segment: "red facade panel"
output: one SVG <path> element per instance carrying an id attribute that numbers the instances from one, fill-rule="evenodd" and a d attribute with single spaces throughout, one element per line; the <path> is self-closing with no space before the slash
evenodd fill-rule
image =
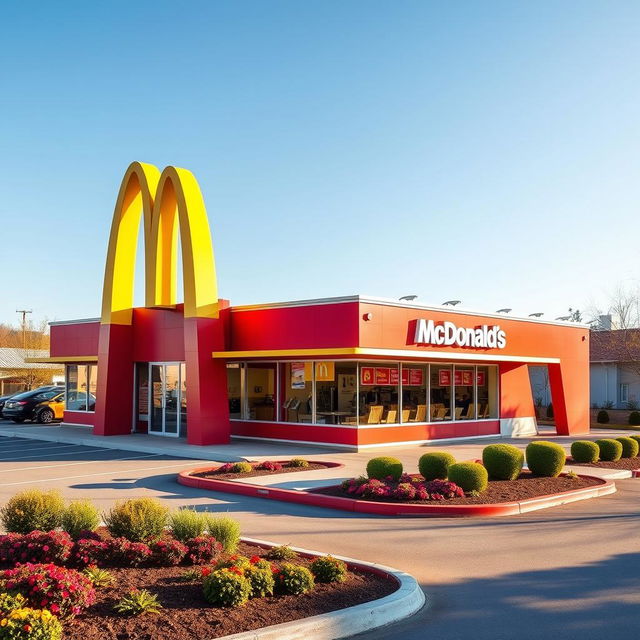
<path id="1" fill-rule="evenodd" d="M 50 333 L 50 355 L 53 357 L 74 357 L 91 356 L 95 357 L 98 353 L 98 345 L 100 324 L 97 320 L 96 322 L 84 322 L 64 324 L 55 324 L 51 326 Z"/>

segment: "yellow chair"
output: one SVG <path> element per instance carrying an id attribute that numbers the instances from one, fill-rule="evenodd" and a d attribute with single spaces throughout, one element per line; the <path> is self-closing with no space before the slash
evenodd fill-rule
<path id="1" fill-rule="evenodd" d="M 382 416 L 384 409 L 384 405 L 374 405 L 370 407 L 369 413 L 367 417 L 366 424 L 380 424 Z"/>
<path id="2" fill-rule="evenodd" d="M 437 421 L 442 421 L 446 418 L 448 411 L 448 409 L 442 406 L 442 407 L 436 409 L 435 415 L 434 416 L 434 420 Z"/>
<path id="3" fill-rule="evenodd" d="M 462 415 L 463 407 L 456 407 L 455 410 L 455 420 L 460 420 Z"/>
<path id="4" fill-rule="evenodd" d="M 426 422 L 427 404 L 423 405 L 418 405 L 417 407 L 415 416 L 408 421 L 415 422 Z"/>
<path id="5" fill-rule="evenodd" d="M 462 417 L 462 419 L 473 419 L 475 416 L 475 404 L 471 403 L 468 407 L 466 413 L 460 417 Z"/>
<path id="6" fill-rule="evenodd" d="M 409 421 L 410 413 L 411 413 L 411 409 L 403 409 L 402 414 L 402 422 L 405 423 Z"/>
<path id="7" fill-rule="evenodd" d="M 381 422 L 385 424 L 391 424 L 396 423 L 397 419 L 397 410 L 395 409 L 390 409 L 387 413 L 386 417 Z"/>

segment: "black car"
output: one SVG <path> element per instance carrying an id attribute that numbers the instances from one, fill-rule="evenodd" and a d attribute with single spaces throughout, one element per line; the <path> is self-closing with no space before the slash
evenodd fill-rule
<path id="1" fill-rule="evenodd" d="M 0 396 L 0 416 L 6 401 L 21 392 L 14 392 L 14 393 L 2 396 Z"/>
<path id="2" fill-rule="evenodd" d="M 0 396 L 0 416 L 2 415 L 2 411 L 4 407 L 6 402 L 11 398 L 25 392 L 23 391 L 17 391 L 10 394 L 5 394 L 7 395 Z M 53 389 L 59 389 L 63 388 L 59 385 L 44 385 L 38 388 L 31 391 L 43 391 Z"/>
<path id="3" fill-rule="evenodd" d="M 20 393 L 13 396 L 5 402 L 2 412 L 2 417 L 9 419 L 17 423 L 21 423 L 28 419 L 38 422 L 50 422 L 56 418 L 61 418 L 64 405 L 64 389 L 60 387 L 48 387 Z"/>

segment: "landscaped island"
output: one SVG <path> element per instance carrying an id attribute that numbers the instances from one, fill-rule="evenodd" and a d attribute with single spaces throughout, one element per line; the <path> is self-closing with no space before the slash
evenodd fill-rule
<path id="1" fill-rule="evenodd" d="M 3 527 L 10 532 L 0 538 L 0 639 L 30 640 L 153 640 L 165 638 L 184 640 L 218 637 L 328 612 L 381 598 L 397 590 L 399 584 L 373 572 L 358 569 L 330 556 L 304 557 L 288 547 L 273 547 L 241 541 L 239 523 L 228 517 L 182 509 L 172 512 L 157 500 L 142 497 L 118 503 L 102 516 L 107 527 L 100 527 L 101 514 L 90 501 L 76 501 L 66 506 L 58 492 L 31 490 L 15 495 L 0 512 Z"/>

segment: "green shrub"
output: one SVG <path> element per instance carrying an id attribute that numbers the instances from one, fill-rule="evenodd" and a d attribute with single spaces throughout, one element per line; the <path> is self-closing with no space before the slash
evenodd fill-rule
<path id="1" fill-rule="evenodd" d="M 46 609 L 34 609 L 26 607 L 12 610 L 3 617 L 0 629 L 0 639 L 5 640 L 60 640 L 62 636 L 62 626 L 58 618 Z"/>
<path id="2" fill-rule="evenodd" d="M 294 559 L 298 557 L 298 553 L 286 545 L 282 545 L 271 548 L 266 554 L 265 557 L 270 560 L 290 560 Z"/>
<path id="3" fill-rule="evenodd" d="M 94 531 L 100 525 L 100 514 L 96 506 L 89 500 L 75 500 L 69 504 L 63 513 L 62 518 L 62 529 L 68 533 L 72 538 L 76 539 L 84 532 Z"/>
<path id="4" fill-rule="evenodd" d="M 208 516 L 207 523 L 208 532 L 221 544 L 225 553 L 234 553 L 240 541 L 241 533 L 240 523 L 232 518 L 227 516 Z"/>
<path id="5" fill-rule="evenodd" d="M 451 465 L 448 470 L 448 477 L 449 481 L 454 483 L 460 487 L 466 492 L 476 491 L 481 493 L 486 490 L 488 483 L 488 473 L 484 466 L 478 463 L 468 462 L 464 463 L 456 463 Z"/>
<path id="6" fill-rule="evenodd" d="M 250 583 L 251 591 L 251 598 L 255 598 L 264 597 L 268 595 L 273 595 L 275 584 L 275 582 L 271 568 L 258 567 L 254 565 L 244 569 L 244 574 Z"/>
<path id="7" fill-rule="evenodd" d="M 187 540 L 201 536 L 207 529 L 209 521 L 209 517 L 207 513 L 198 512 L 190 508 L 183 508 L 172 512 L 169 516 L 169 527 L 174 538 L 181 542 L 186 542 Z"/>
<path id="8" fill-rule="evenodd" d="M 628 420 L 629 425 L 636 426 L 640 426 L 640 411 L 635 410 L 630 412 Z"/>
<path id="9" fill-rule="evenodd" d="M 622 457 L 623 449 L 623 445 L 615 439 L 607 438 L 596 440 L 600 450 L 600 461 L 617 461 Z"/>
<path id="10" fill-rule="evenodd" d="M 639 443 L 634 439 L 630 437 L 621 436 L 623 437 L 617 437 L 616 439 L 622 446 L 622 458 L 632 458 L 637 457 L 640 449 Z"/>
<path id="11" fill-rule="evenodd" d="M 237 555 L 233 554 L 235 555 L 227 556 L 217 561 L 214 566 L 215 570 L 234 567 L 244 570 L 252 566 L 249 558 L 245 556 L 241 555 Z"/>
<path id="12" fill-rule="evenodd" d="M 422 455 L 419 460 L 418 466 L 420 474 L 428 481 L 438 479 L 446 480 L 448 476 L 448 468 L 456 462 L 454 456 L 447 452 L 440 452 L 434 451 Z"/>
<path id="13" fill-rule="evenodd" d="M 395 480 L 399 479 L 403 472 L 403 466 L 401 461 L 395 458 L 382 456 L 370 459 L 366 468 L 368 477 L 383 480 L 390 476 Z"/>
<path id="14" fill-rule="evenodd" d="M 254 470 L 253 466 L 248 462 L 240 462 L 234 463 L 231 469 L 231 473 L 249 473 Z"/>
<path id="15" fill-rule="evenodd" d="M 533 441 L 526 448 L 526 459 L 529 469 L 533 475 L 541 477 L 557 477 L 561 472 L 566 462 L 566 455 L 564 449 L 557 443 L 545 441 Z"/>
<path id="16" fill-rule="evenodd" d="M 132 590 L 126 595 L 114 606 L 114 610 L 122 615 L 131 616 L 135 616 L 147 613 L 158 613 L 162 606 L 158 600 L 157 595 L 153 594 L 145 589 L 140 590 Z"/>
<path id="17" fill-rule="evenodd" d="M 629 437 L 633 439 L 637 442 L 639 442 L 638 443 L 640 447 L 640 435 L 630 435 Z"/>
<path id="18" fill-rule="evenodd" d="M 553 419 L 554 417 L 554 411 L 552 403 L 550 403 L 547 408 L 546 415 L 548 420 L 549 419 Z"/>
<path id="19" fill-rule="evenodd" d="M 10 533 L 29 533 L 35 530 L 48 532 L 57 528 L 61 525 L 65 506 L 61 493 L 57 490 L 28 489 L 18 493 L 11 497 L 7 503 L 0 511 L 0 519 L 6 531 Z"/>
<path id="20" fill-rule="evenodd" d="M 276 588 L 279 593 L 287 595 L 297 595 L 305 593 L 312 590 L 315 585 L 314 577 L 310 570 L 305 567 L 288 563 L 284 563 L 276 575 Z"/>
<path id="21" fill-rule="evenodd" d="M 110 586 L 114 583 L 114 578 L 112 574 L 105 569 L 100 568 L 96 566 L 91 566 L 86 568 L 81 572 L 90 579 L 95 588 L 104 588 Z"/>
<path id="22" fill-rule="evenodd" d="M 605 424 L 609 423 L 610 419 L 609 414 L 606 410 L 603 409 L 598 411 L 596 421 L 597 419 L 597 423 L 604 424 Z"/>
<path id="23" fill-rule="evenodd" d="M 574 462 L 585 463 L 594 463 L 598 461 L 600 453 L 599 445 L 595 442 L 584 440 L 573 441 L 571 445 L 571 455 L 574 461 Z"/>
<path id="24" fill-rule="evenodd" d="M 484 448 L 482 455 L 483 464 L 487 470 L 489 477 L 493 480 L 514 480 L 520 475 L 524 462 L 524 453 L 515 446 L 507 444 L 493 444 Z"/>
<path id="25" fill-rule="evenodd" d="M 105 523 L 111 535 L 117 538 L 123 537 L 132 542 L 147 542 L 157 539 L 163 534 L 168 515 L 168 508 L 156 499 L 144 497 L 118 502 L 104 517 Z"/>
<path id="26" fill-rule="evenodd" d="M 288 466 L 291 467 L 305 468 L 309 466 L 309 462 L 305 459 L 301 458 L 293 458 L 289 461 Z"/>
<path id="27" fill-rule="evenodd" d="M 345 582 L 347 575 L 347 566 L 345 562 L 331 556 L 325 556 L 314 559 L 310 565 L 310 569 L 316 581 L 322 583 Z"/>
<path id="28" fill-rule="evenodd" d="M 215 606 L 230 607 L 235 607 L 244 605 L 249 599 L 252 593 L 251 584 L 248 578 L 243 575 L 236 574 L 228 569 L 220 569 L 206 576 L 203 583 L 203 590 L 204 596 L 207 601 Z"/>

